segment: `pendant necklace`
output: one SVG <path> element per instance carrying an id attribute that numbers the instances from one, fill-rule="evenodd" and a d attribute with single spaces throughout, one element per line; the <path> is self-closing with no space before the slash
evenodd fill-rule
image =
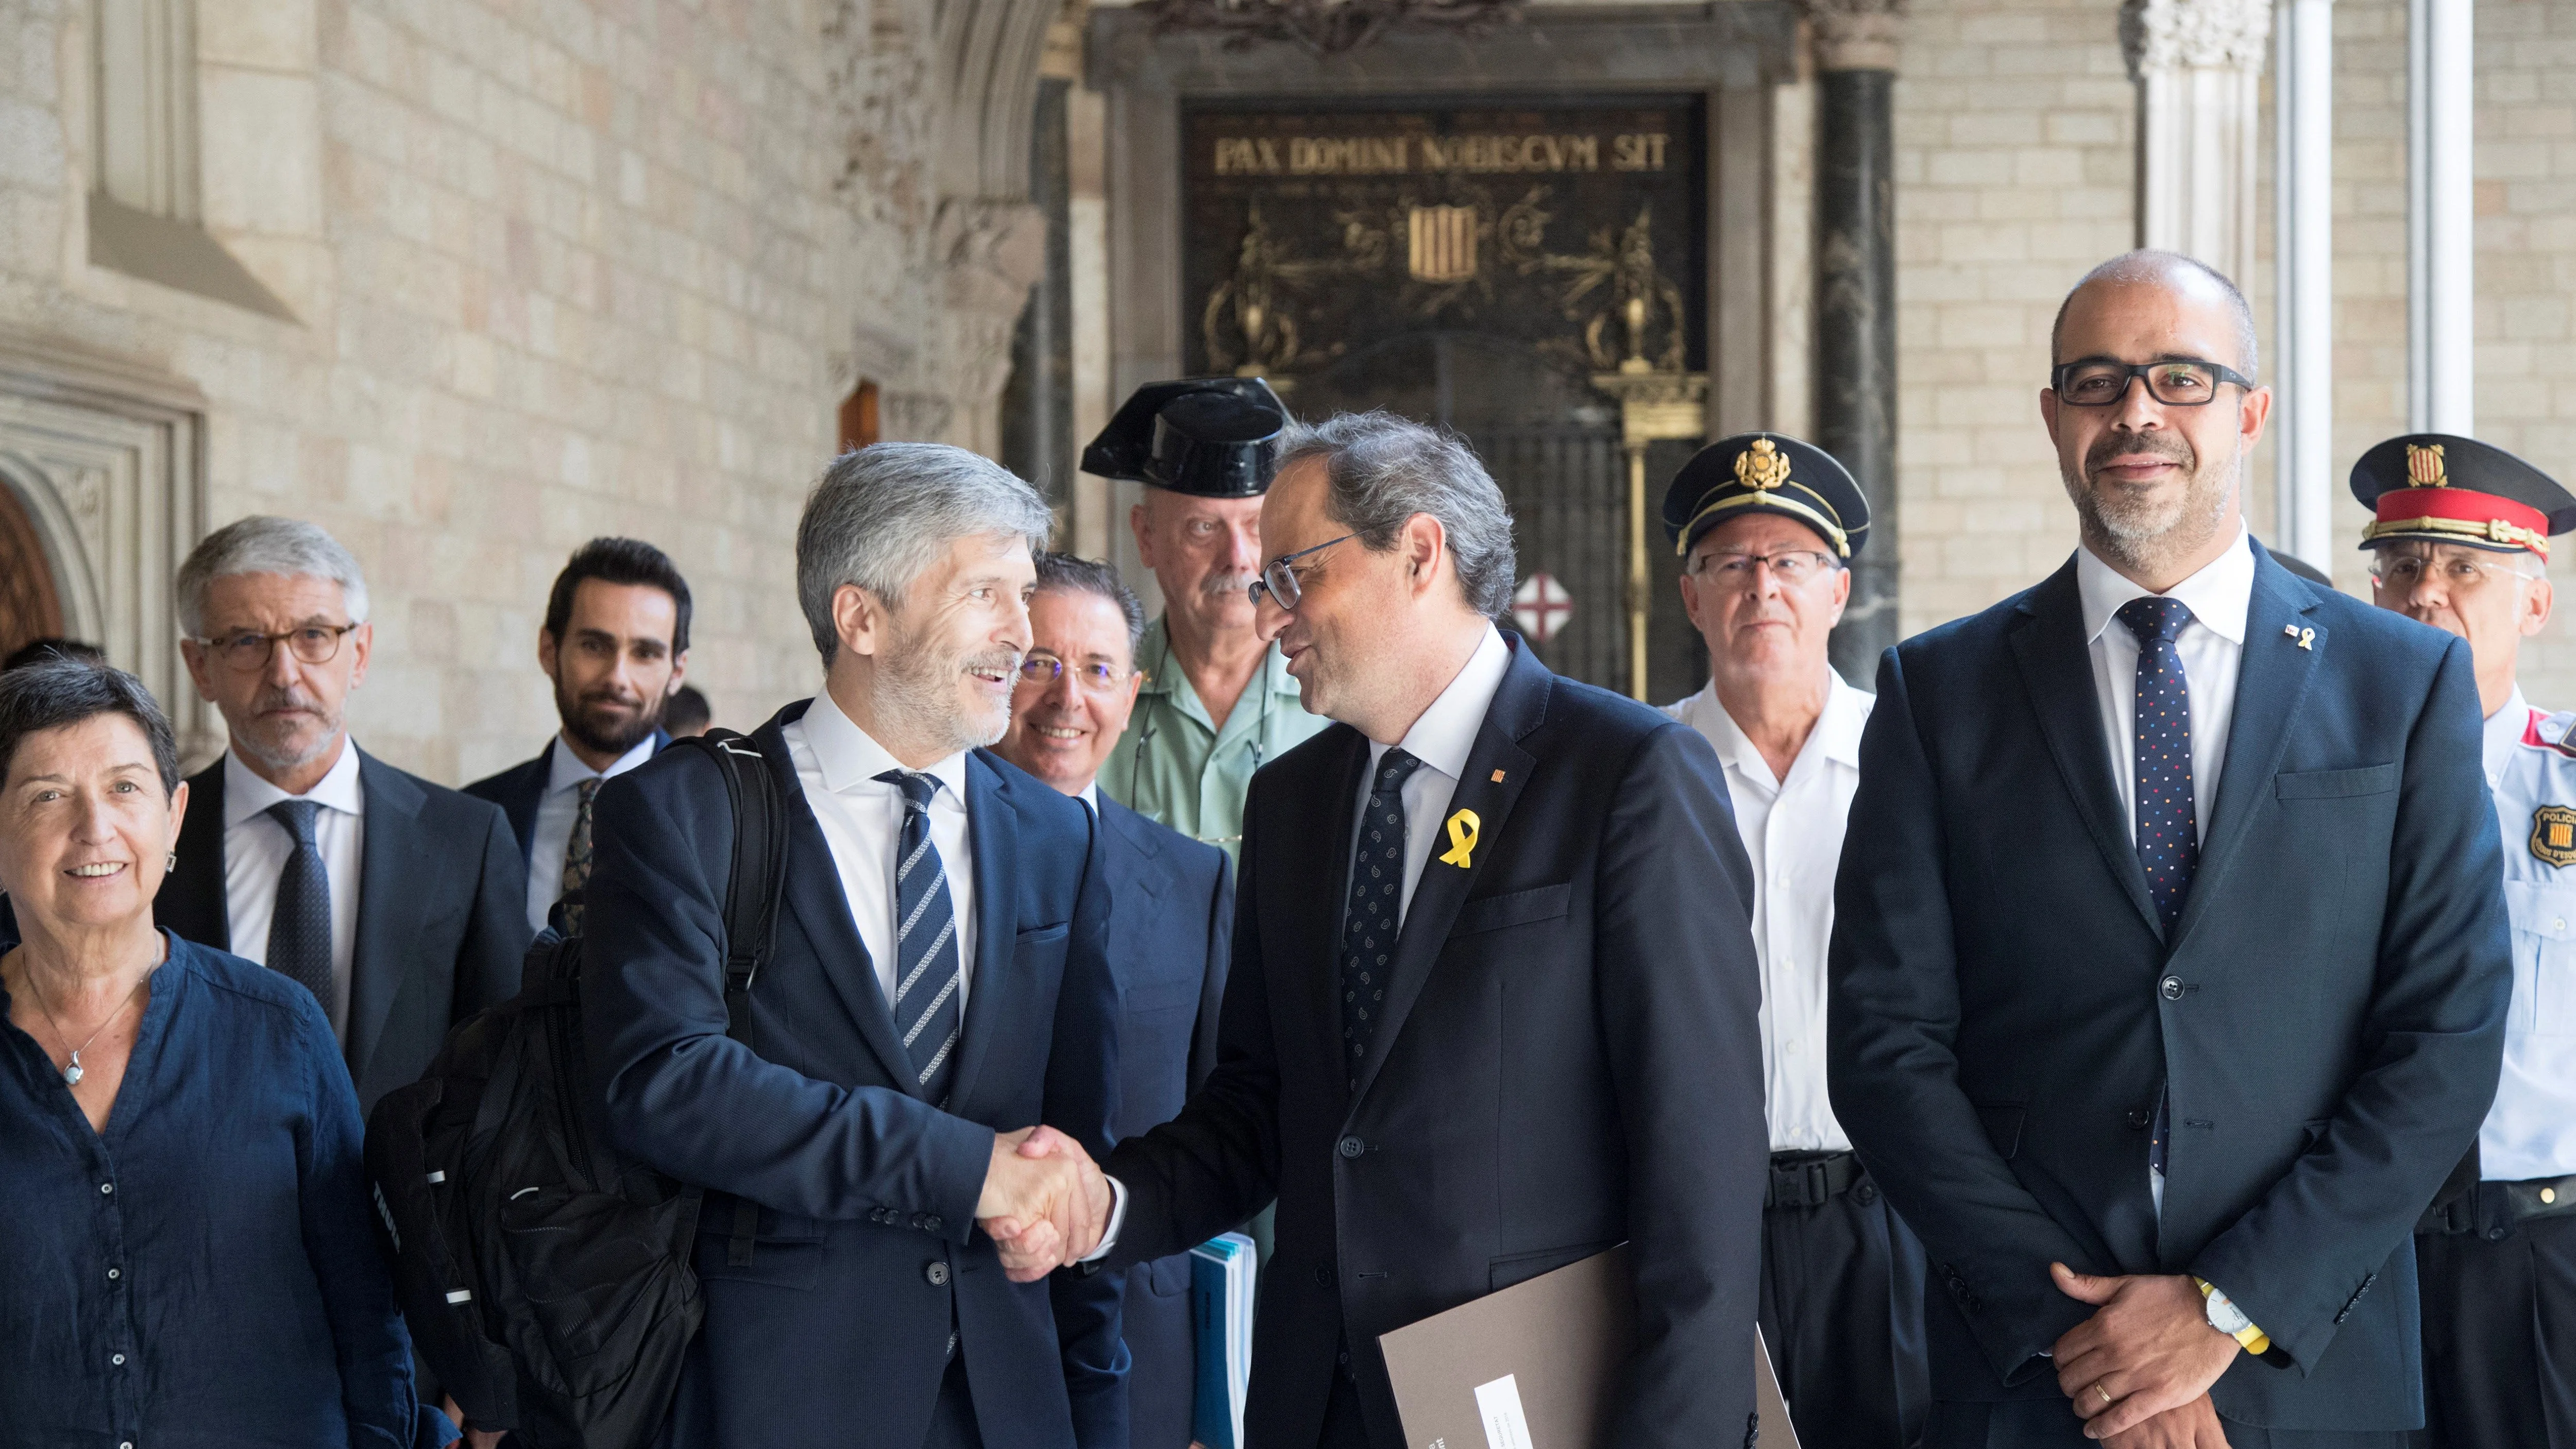
<path id="1" fill-rule="evenodd" d="M 86 1074 L 79 1057 L 123 1012 L 139 993 L 151 973 L 147 972 L 128 994 L 90 1036 L 70 1052 L 68 1063 L 60 1073 L 68 1086 L 76 1086 Z M 31 968 L 27 973 L 27 984 L 41 1011 L 60 1039 L 68 1042 L 68 1034 L 63 1031 L 36 984 L 34 972 Z"/>

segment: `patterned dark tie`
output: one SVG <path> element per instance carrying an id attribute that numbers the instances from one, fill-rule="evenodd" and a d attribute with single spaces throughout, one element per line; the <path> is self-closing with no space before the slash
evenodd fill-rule
<path id="1" fill-rule="evenodd" d="M 577 783 L 578 798 L 576 816 L 567 840 L 558 899 L 585 889 L 593 864 L 593 810 L 595 798 L 603 781 L 602 777 L 593 777 Z M 581 935 L 583 903 L 575 902 L 564 906 L 565 930 L 566 935 Z"/>
<path id="2" fill-rule="evenodd" d="M 333 1002 L 332 919 L 330 883 L 316 843 L 315 822 L 322 805 L 310 800 L 282 800 L 265 812 L 290 834 L 294 845 L 279 877 L 266 950 L 266 966 L 310 989 L 328 1015 Z"/>
<path id="3" fill-rule="evenodd" d="M 1371 785 L 1353 858 L 1342 936 L 1342 1019 L 1350 1091 L 1357 1092 L 1359 1070 L 1382 1011 L 1391 960 L 1401 924 L 1401 894 L 1406 858 L 1406 825 L 1400 789 L 1422 762 L 1401 749 L 1390 749 L 1381 759 Z"/>
<path id="4" fill-rule="evenodd" d="M 2198 860 L 2188 685 L 2175 640 L 2193 617 L 2186 605 L 2175 599 L 2151 596 L 2132 600 L 2118 609 L 2117 618 L 2137 638 L 2139 651 L 2133 712 L 2136 847 L 2169 946 L 2182 913 Z M 2169 1092 L 2160 1092 L 2150 1143 L 2150 1168 L 2159 1175 L 2165 1173 L 2170 1125 Z"/>
<path id="5" fill-rule="evenodd" d="M 925 1099 L 945 1107 L 954 1052 L 962 1021 L 960 960 L 952 898 L 945 881 L 943 862 L 931 838 L 928 808 L 942 782 L 932 775 L 897 769 L 873 777 L 898 787 L 905 797 L 906 814 L 899 838 L 896 883 L 896 940 L 897 986 L 890 1006 Z"/>

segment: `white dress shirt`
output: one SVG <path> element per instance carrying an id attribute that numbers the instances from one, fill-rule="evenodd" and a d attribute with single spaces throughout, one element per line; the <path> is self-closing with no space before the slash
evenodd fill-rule
<path id="1" fill-rule="evenodd" d="M 840 710 L 827 691 L 817 693 L 804 716 L 783 726 L 782 735 L 839 874 L 844 897 L 891 1011 L 899 986 L 895 908 L 899 843 L 907 806 L 898 786 L 875 779 L 882 772 L 907 768 Z M 921 771 L 941 781 L 928 809 L 931 841 L 940 858 L 954 912 L 961 973 L 958 1000 L 962 1017 L 976 957 L 975 881 L 966 793 L 966 753 L 960 750 Z"/>
<path id="2" fill-rule="evenodd" d="M 2254 575 L 2254 559 L 2243 529 L 2224 554 L 2164 593 L 2186 605 L 2192 616 L 2175 641 L 2186 678 L 2191 734 L 2195 824 L 2201 840 L 2206 840 L 2233 713 Z M 2077 552 L 2077 585 L 2098 702 L 2110 750 L 2112 773 L 2133 844 L 2136 830 L 2134 706 L 2139 650 L 2136 636 L 2114 616 L 2122 605 L 2152 592 L 2120 574 L 2085 548 Z"/>
<path id="3" fill-rule="evenodd" d="M 364 841 L 364 802 L 357 747 L 344 736 L 338 759 L 309 793 L 294 797 L 255 773 L 232 752 L 225 754 L 223 841 L 227 914 L 232 953 L 263 966 L 280 878 L 295 845 L 288 828 L 265 813 L 273 806 L 291 799 L 311 800 L 325 807 L 315 813 L 315 837 L 330 889 L 332 999 L 324 1003 L 336 1034 L 346 1040 Z"/>
<path id="4" fill-rule="evenodd" d="M 1422 762 L 1405 781 L 1400 792 L 1406 823 L 1406 850 L 1399 900 L 1399 928 L 1421 874 L 1441 835 L 1442 822 L 1489 708 L 1509 667 L 1510 650 L 1490 623 L 1474 653 L 1445 689 L 1413 724 L 1398 746 Z M 1360 783 L 1351 834 L 1352 859 L 1366 818 L 1366 803 L 1378 768 L 1390 746 L 1371 741 L 1367 770 Z"/>
<path id="5" fill-rule="evenodd" d="M 1822 711 L 1783 780 L 1718 700 L 1713 683 L 1665 711 L 1709 739 L 1723 767 L 1736 820 L 1754 875 L 1752 934 L 1762 978 L 1760 1013 L 1770 1140 L 1773 1151 L 1848 1151 L 1852 1145 L 1833 1113 L 1828 1094 L 1826 1032 L 1828 1000 L 1826 958 L 1834 915 L 1833 891 L 1850 807 L 1859 779 L 1859 745 L 1875 698 L 1828 669 L 1829 689 Z"/>
<path id="6" fill-rule="evenodd" d="M 2504 845 L 2503 890 L 2512 925 L 2514 971 L 2498 1090 L 2478 1136 L 2482 1176 L 2489 1181 L 2523 1181 L 2576 1175 L 2576 865 L 2560 866 L 2540 857 L 2532 847 L 2543 807 L 2576 807 L 2576 761 L 2560 749 L 2576 732 L 2576 713 L 2541 714 L 2531 708 L 2517 687 L 2507 704 L 2485 722 L 2482 754 Z"/>
<path id="7" fill-rule="evenodd" d="M 560 737 L 549 746 L 550 773 L 534 819 L 526 889 L 527 915 L 532 932 L 545 930 L 551 908 L 561 893 L 566 853 L 579 809 L 578 785 L 585 780 L 614 778 L 639 766 L 653 757 L 654 741 L 648 737 L 602 771 L 594 770 Z"/>

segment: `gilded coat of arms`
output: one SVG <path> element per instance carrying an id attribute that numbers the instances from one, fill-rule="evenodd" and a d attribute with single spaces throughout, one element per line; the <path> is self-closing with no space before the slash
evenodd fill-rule
<path id="1" fill-rule="evenodd" d="M 2576 809 L 2560 805 L 2543 805 L 2535 809 L 2529 847 L 2533 857 L 2554 867 L 2564 867 L 2576 862 Z"/>

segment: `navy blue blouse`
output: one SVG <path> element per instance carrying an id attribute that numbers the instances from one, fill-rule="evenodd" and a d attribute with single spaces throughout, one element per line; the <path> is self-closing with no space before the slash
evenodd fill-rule
<path id="1" fill-rule="evenodd" d="M 0 1444 L 76 1449 L 186 1449 L 187 1445 L 406 1448 L 416 1412 L 408 1341 L 368 1216 L 357 1099 L 327 1018 L 304 987 L 227 953 L 169 937 L 169 958 L 152 977 L 136 1043 L 104 1134 L 95 1133 L 42 1047 L 6 1020 L 6 991 L 0 991 L 0 1426 Z"/>

